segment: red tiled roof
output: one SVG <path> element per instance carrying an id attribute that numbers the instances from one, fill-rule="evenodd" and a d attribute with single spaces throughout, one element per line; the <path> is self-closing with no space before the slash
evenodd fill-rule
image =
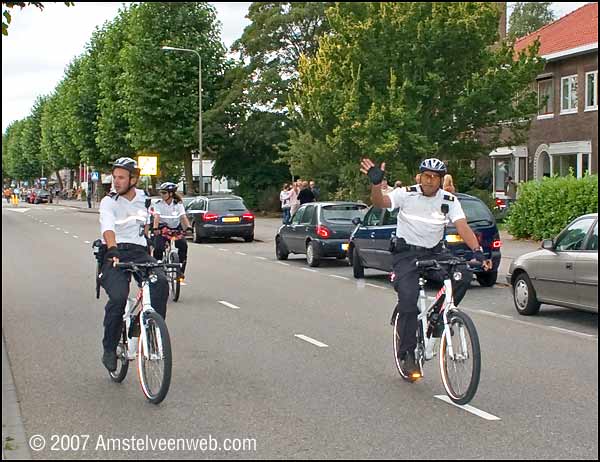
<path id="1" fill-rule="evenodd" d="M 524 37 L 517 40 L 514 47 L 516 52 L 523 50 L 533 43 L 538 36 L 541 43 L 539 53 L 542 56 L 598 42 L 598 2 L 593 2 L 585 5 L 580 8 Z"/>

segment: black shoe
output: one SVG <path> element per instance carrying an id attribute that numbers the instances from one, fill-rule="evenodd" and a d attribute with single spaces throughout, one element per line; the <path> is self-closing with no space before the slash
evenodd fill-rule
<path id="1" fill-rule="evenodd" d="M 106 368 L 109 372 L 114 372 L 117 368 L 117 361 L 116 352 L 112 351 L 105 351 L 102 358 L 102 362 Z"/>
<path id="2" fill-rule="evenodd" d="M 400 360 L 400 367 L 402 375 L 405 379 L 413 381 L 419 379 L 421 375 L 418 367 L 415 360 L 414 353 L 410 352 L 401 353 Z"/>

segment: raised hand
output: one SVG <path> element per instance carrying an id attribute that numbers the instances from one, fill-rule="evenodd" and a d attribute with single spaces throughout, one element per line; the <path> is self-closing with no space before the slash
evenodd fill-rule
<path id="1" fill-rule="evenodd" d="M 363 158 L 361 161 L 361 166 L 360 171 L 368 176 L 373 185 L 379 185 L 382 181 L 385 173 L 385 163 L 381 163 L 381 167 L 376 167 L 372 160 L 368 158 Z"/>

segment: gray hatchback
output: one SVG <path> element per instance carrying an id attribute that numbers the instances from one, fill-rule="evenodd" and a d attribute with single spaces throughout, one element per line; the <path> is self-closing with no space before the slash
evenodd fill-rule
<path id="1" fill-rule="evenodd" d="M 541 303 L 556 305 L 598 313 L 598 213 L 580 216 L 571 222 L 555 239 L 544 240 L 540 250 L 523 255 L 514 260 L 510 267 L 507 279 L 513 288 L 514 301 L 517 311 L 523 315 L 532 315 L 538 313 Z"/>

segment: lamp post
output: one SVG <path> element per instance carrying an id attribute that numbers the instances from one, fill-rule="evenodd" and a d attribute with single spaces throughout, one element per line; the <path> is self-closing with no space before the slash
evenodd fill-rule
<path id="1" fill-rule="evenodd" d="M 198 56 L 199 62 L 199 186 L 200 184 L 199 193 L 202 194 L 203 192 L 203 179 L 202 156 L 202 90 L 201 67 L 201 57 L 198 51 L 190 49 L 172 47 L 168 46 L 164 46 L 160 49 L 168 51 L 179 51 L 190 52 L 194 53 Z"/>

